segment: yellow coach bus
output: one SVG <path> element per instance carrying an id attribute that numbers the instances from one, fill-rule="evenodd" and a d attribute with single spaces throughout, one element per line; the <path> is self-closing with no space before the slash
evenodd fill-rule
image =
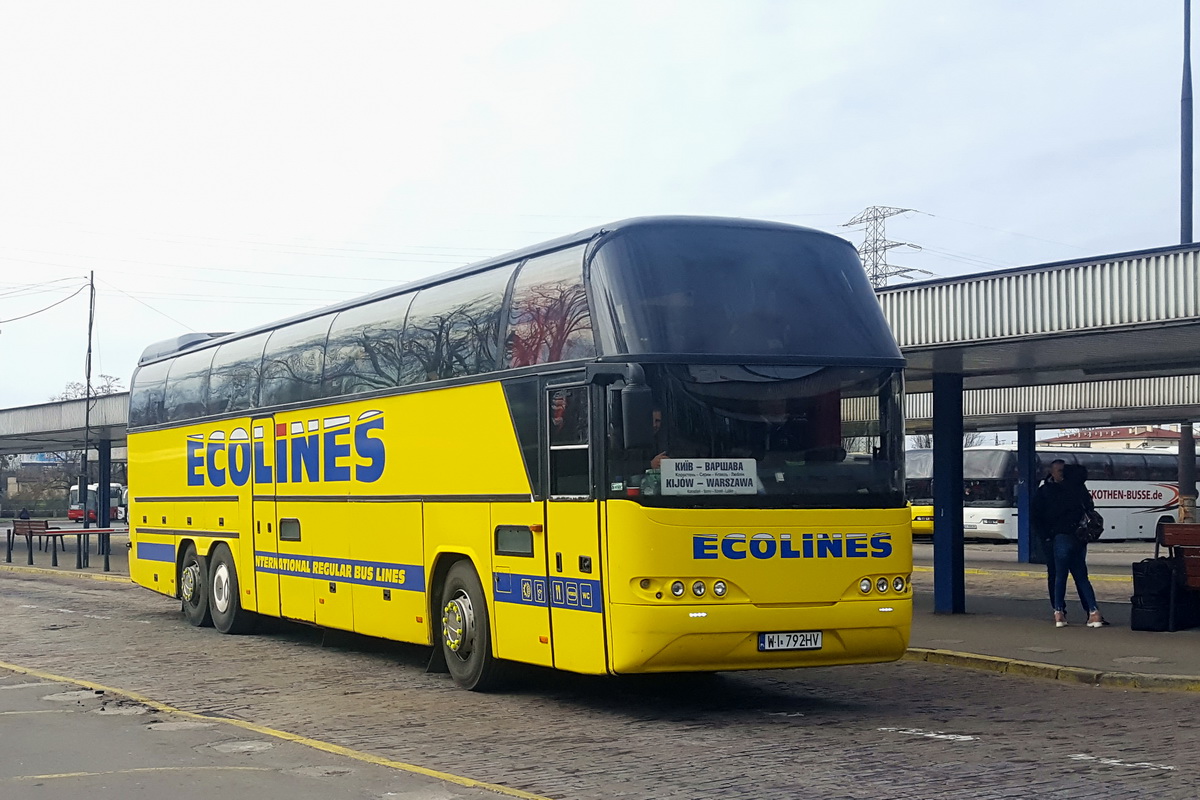
<path id="1" fill-rule="evenodd" d="M 584 232 L 415 283 L 235 334 L 194 334 L 147 348 L 132 379 L 129 448 L 132 580 L 180 601 L 188 621 L 230 633 L 249 632 L 261 614 L 434 647 L 434 658 L 466 689 L 494 686 L 509 661 L 595 674 L 756 669 L 888 661 L 905 652 L 911 624 L 911 521 L 904 495 L 901 357 L 852 246 L 835 236 L 789 225 L 741 220 L 667 217 L 632 220 Z"/>

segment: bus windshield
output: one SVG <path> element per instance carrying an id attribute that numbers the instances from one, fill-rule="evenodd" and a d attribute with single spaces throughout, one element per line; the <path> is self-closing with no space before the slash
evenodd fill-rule
<path id="1" fill-rule="evenodd" d="M 863 364 L 879 358 L 893 365 L 902 358 L 853 248 L 843 240 L 801 229 L 785 230 L 676 224 L 617 233 L 601 242 L 589 266 L 600 330 L 603 353 L 656 354 L 754 355 L 778 360 L 815 359 Z"/>
<path id="2" fill-rule="evenodd" d="M 675 366 L 647 366 L 647 378 L 655 395 L 656 440 L 652 447 L 636 450 L 610 445 L 609 496 L 635 498 L 644 504 L 683 507 L 791 507 L 878 508 L 903 506 L 903 462 L 900 376 L 895 370 L 849 367 Z"/>

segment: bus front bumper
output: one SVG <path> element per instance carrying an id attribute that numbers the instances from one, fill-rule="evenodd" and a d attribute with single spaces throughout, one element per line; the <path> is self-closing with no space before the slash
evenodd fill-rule
<path id="1" fill-rule="evenodd" d="M 611 605 L 611 670 L 618 674 L 664 672 L 766 669 L 886 662 L 901 658 L 907 647 L 911 628 L 912 600 L 909 596 L 822 604 L 760 607 L 750 604 L 709 604 L 660 606 L 617 604 Z M 783 650 L 763 652 L 759 650 L 759 633 L 822 632 L 820 650 Z"/>

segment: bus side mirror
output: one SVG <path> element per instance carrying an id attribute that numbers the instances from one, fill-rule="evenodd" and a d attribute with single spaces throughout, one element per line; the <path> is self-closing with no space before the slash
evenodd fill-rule
<path id="1" fill-rule="evenodd" d="M 644 384 L 632 383 L 621 388 L 620 397 L 623 439 L 625 448 L 643 448 L 652 446 L 655 440 L 653 421 L 654 400 L 650 387 Z"/>

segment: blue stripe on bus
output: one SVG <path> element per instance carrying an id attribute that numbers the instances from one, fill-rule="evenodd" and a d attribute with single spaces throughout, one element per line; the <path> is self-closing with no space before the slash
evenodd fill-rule
<path id="1" fill-rule="evenodd" d="M 425 591 L 423 566 L 415 565 L 283 554 L 275 552 L 255 551 L 254 568 L 259 572 L 361 585 L 421 592 Z"/>
<path id="2" fill-rule="evenodd" d="M 156 561 L 170 563 L 175 563 L 175 545 L 166 543 L 161 543 L 137 542 L 136 557 L 141 560 Z"/>
<path id="3" fill-rule="evenodd" d="M 587 579 L 548 578 L 544 576 L 515 574 L 504 572 L 493 572 L 494 600 L 499 602 L 602 613 L 602 589 L 599 581 Z"/>

